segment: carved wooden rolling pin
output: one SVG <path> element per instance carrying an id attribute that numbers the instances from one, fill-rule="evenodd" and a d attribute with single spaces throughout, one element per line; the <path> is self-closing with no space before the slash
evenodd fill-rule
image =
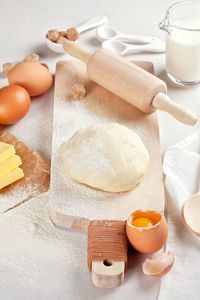
<path id="1" fill-rule="evenodd" d="M 72 56 L 81 60 L 87 64 L 87 71 L 89 78 L 105 88 L 128 102 L 136 107 L 140 110 L 146 113 L 150 113 L 158 109 L 165 111 L 169 113 L 178 120 L 187 125 L 194 125 L 197 121 L 197 117 L 191 112 L 185 108 L 176 104 L 166 95 L 167 89 L 165 82 L 134 64 L 114 53 L 108 50 L 104 49 L 97 50 L 94 54 L 92 54 L 78 44 L 67 40 L 63 46 L 65 51 Z"/>

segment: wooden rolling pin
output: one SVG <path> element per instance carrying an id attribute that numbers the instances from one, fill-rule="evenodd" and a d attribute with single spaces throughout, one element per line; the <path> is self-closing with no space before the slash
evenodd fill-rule
<path id="1" fill-rule="evenodd" d="M 197 117 L 191 112 L 185 108 L 176 104 L 166 95 L 167 89 L 165 82 L 141 68 L 118 55 L 106 49 L 101 49 L 92 54 L 78 44 L 67 40 L 63 46 L 65 51 L 72 56 L 79 59 L 87 64 L 87 71 L 89 78 L 108 90 L 125 100 L 136 107 L 140 110 L 146 113 L 150 113 L 158 109 L 168 112 L 174 117 L 181 122 L 188 125 L 194 125 L 197 121 Z"/>

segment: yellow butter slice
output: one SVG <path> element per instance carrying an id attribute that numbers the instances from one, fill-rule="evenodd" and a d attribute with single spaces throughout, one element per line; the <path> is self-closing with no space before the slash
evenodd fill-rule
<path id="1" fill-rule="evenodd" d="M 1 177 L 0 178 L 0 189 L 2 189 L 7 186 L 11 184 L 24 177 L 24 174 L 22 169 L 18 167 L 17 168 L 13 170 L 7 174 Z"/>
<path id="2" fill-rule="evenodd" d="M 14 155 L 12 156 L 5 161 L 0 164 L 0 177 L 1 177 L 7 174 L 11 171 L 15 169 L 21 165 L 22 165 L 22 162 L 19 156 L 18 155 Z"/>
<path id="3" fill-rule="evenodd" d="M 0 142 L 0 164 L 15 154 L 15 151 L 14 146 L 6 143 Z"/>

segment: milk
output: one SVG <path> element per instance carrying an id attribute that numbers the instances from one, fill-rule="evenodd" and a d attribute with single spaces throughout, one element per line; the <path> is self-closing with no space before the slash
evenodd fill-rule
<path id="1" fill-rule="evenodd" d="M 187 83 L 193 83 L 200 82 L 200 18 L 193 18 L 189 19 L 184 19 L 176 21 L 172 25 L 172 30 L 169 26 L 170 33 L 167 35 L 166 46 L 166 70 L 169 75 L 173 76 L 176 80 L 181 81 Z M 173 27 L 174 25 L 186 28 L 187 30 L 179 29 Z M 188 29 L 197 29 L 194 31 Z"/>

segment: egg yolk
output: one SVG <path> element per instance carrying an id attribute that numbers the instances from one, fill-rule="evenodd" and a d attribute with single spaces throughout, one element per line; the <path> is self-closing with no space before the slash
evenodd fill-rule
<path id="1" fill-rule="evenodd" d="M 147 217 L 141 217 L 139 218 L 133 219 L 132 224 L 133 226 L 138 227 L 149 227 L 153 225 L 154 225 L 154 221 L 151 219 Z"/>

